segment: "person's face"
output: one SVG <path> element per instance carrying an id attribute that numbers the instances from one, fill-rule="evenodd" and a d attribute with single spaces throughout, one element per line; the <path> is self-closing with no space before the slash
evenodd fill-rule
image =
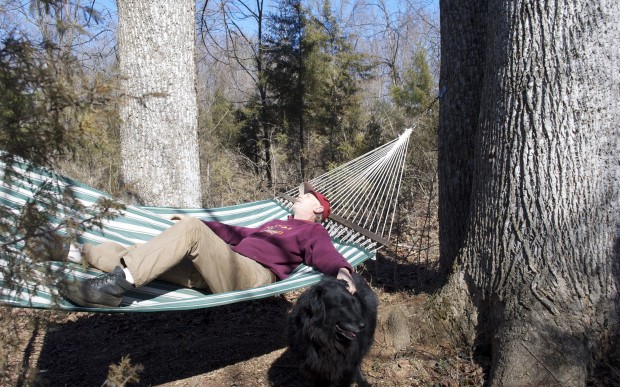
<path id="1" fill-rule="evenodd" d="M 323 208 L 317 198 L 311 193 L 306 193 L 299 196 L 297 200 L 293 206 L 293 211 L 297 214 L 303 215 L 318 214 L 322 212 Z"/>

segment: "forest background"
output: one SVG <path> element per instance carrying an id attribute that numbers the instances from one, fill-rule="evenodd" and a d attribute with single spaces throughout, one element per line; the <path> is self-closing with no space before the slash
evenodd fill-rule
<path id="1" fill-rule="evenodd" d="M 437 94 L 439 63 L 439 26 L 437 1 L 401 1 L 350 2 L 311 1 L 300 3 L 293 1 L 271 2 L 218 1 L 197 2 L 197 79 L 203 207 L 210 207 L 234 204 L 271 196 L 366 152 L 394 138 L 407 127 L 415 126 L 411 156 L 413 165 L 406 172 L 410 181 L 406 188 L 421 185 L 420 179 L 432 180 L 438 105 L 430 106 Z M 47 45 L 41 52 L 33 52 L 42 63 L 54 62 L 55 77 L 65 79 L 67 97 L 77 98 L 89 88 L 96 87 L 103 104 L 97 103 L 86 107 L 74 133 L 79 137 L 80 148 L 67 144 L 73 152 L 59 152 L 71 157 L 60 166 L 64 172 L 88 184 L 117 195 L 131 193 L 131 182 L 124 183 L 120 175 L 119 124 L 115 108 L 119 95 L 115 93 L 118 80 L 115 33 L 117 20 L 113 1 L 71 3 L 50 14 L 33 10 L 33 2 L 6 1 L 1 9 L 4 38 L 29 39 L 34 50 Z"/>

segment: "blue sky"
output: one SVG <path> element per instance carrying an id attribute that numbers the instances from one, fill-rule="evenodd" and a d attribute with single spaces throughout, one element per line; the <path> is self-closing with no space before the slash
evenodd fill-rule
<path id="1" fill-rule="evenodd" d="M 104 11 L 105 16 L 117 17 L 116 8 L 116 0 L 95 0 L 95 8 Z M 439 0 L 419 0 L 419 3 L 430 13 L 439 13 Z M 390 7 L 395 10 L 400 6 L 402 6 L 402 0 L 386 0 L 386 4 Z M 331 0 L 332 4 L 334 8 L 337 8 L 341 2 L 340 0 Z M 275 4 L 276 0 L 265 0 L 265 4 L 268 8 L 270 4 Z M 248 3 L 252 4 L 254 0 L 249 0 Z M 269 9 L 270 12 L 273 9 Z"/>

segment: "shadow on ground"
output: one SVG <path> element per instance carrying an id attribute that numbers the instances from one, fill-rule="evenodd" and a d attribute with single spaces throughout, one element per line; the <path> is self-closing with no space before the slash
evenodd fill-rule
<path id="1" fill-rule="evenodd" d="M 46 332 L 37 366 L 40 371 L 40 385 L 92 386 L 103 384 L 107 377 L 110 364 L 119 364 L 123 356 L 129 355 L 132 364 L 140 364 L 145 368 L 140 373 L 140 385 L 158 385 L 172 382 L 211 372 L 261 356 L 286 347 L 286 317 L 295 299 L 289 295 L 201 310 L 154 313 L 105 314 L 81 313 L 70 315 L 66 322 L 53 326 Z M 441 284 L 441 280 L 429 266 L 399 260 L 379 253 L 376 260 L 365 263 L 358 271 L 376 288 L 388 293 L 402 292 L 406 294 L 432 293 Z M 289 352 L 285 351 L 269 368 L 269 379 L 273 386 L 304 386 L 302 378 Z"/>
<path id="2" fill-rule="evenodd" d="M 388 252 L 384 254 L 379 250 L 375 260 L 369 260 L 358 270 L 373 287 L 382 289 L 385 293 L 407 292 L 413 294 L 427 293 L 430 294 L 442 287 L 447 277 L 439 274 L 435 265 L 427 262 L 408 262 L 392 255 Z"/>
<path id="3" fill-rule="evenodd" d="M 288 348 L 271 366 L 268 372 L 268 376 L 272 387 L 306 387 L 307 385 L 304 381 L 303 377 L 296 363 L 295 358 Z"/>
<path id="4" fill-rule="evenodd" d="M 290 303 L 282 297 L 274 297 L 260 301 L 253 301 L 210 309 L 160 313 L 105 314 L 83 314 L 74 321 L 66 322 L 49 329 L 45 336 L 38 364 L 40 372 L 40 384 L 47 385 L 90 386 L 102 385 L 106 379 L 110 364 L 118 364 L 123 356 L 129 355 L 133 364 L 142 364 L 145 368 L 140 374 L 140 385 L 157 385 L 205 373 L 286 347 L 285 322 Z"/>

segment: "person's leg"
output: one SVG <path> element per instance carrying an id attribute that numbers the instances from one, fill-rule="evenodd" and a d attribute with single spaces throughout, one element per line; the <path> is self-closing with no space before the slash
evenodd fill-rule
<path id="1" fill-rule="evenodd" d="M 113 271 L 116 266 L 120 265 L 120 259 L 127 253 L 129 248 L 114 242 L 106 242 L 97 245 L 86 243 L 82 246 L 82 255 L 83 257 L 89 265 L 97 269 L 107 272 Z"/>
<path id="2" fill-rule="evenodd" d="M 207 226 L 197 218 L 185 218 L 148 242 L 127 252 L 122 260 L 135 280 L 135 287 L 148 283 L 179 263 L 184 258 L 191 260 L 206 282 L 210 290 L 215 293 L 241 289 L 258 286 L 273 282 L 273 276 L 269 270 L 252 260 L 236 253 Z"/>
<path id="3" fill-rule="evenodd" d="M 206 260 L 194 261 L 197 268 L 202 274 L 213 293 L 217 293 L 235 290 L 239 290 L 257 287 L 275 282 L 276 278 L 271 271 L 255 261 L 251 259 L 234 252 L 219 255 L 209 254 Z"/>
<path id="4" fill-rule="evenodd" d="M 184 258 L 181 262 L 160 275 L 157 279 L 172 283 L 184 287 L 199 289 L 209 289 L 208 285 L 198 270 L 197 271 L 190 259 Z"/>
<path id="5" fill-rule="evenodd" d="M 274 278 L 269 270 L 252 260 L 236 253 L 223 241 L 212 232 L 210 228 L 197 219 L 187 218 L 179 222 L 148 242 L 127 251 L 120 260 L 132 278 L 128 277 L 120 266 L 116 266 L 112 272 L 84 281 L 64 281 L 60 290 L 64 297 L 79 305 L 93 307 L 118 306 L 121 302 L 124 293 L 133 287 L 145 284 L 160 276 L 186 259 L 190 260 L 205 280 L 211 291 L 215 293 L 257 286 L 273 282 Z"/>
<path id="6" fill-rule="evenodd" d="M 107 272 L 112 272 L 116 266 L 121 265 L 121 258 L 137 247 L 137 245 L 125 247 L 117 243 L 111 242 L 105 242 L 99 245 L 87 244 L 82 245 L 82 253 L 88 264 L 100 270 Z M 182 259 L 180 263 L 172 267 L 160 275 L 158 279 L 185 287 L 201 289 L 207 289 L 208 287 L 205 281 L 201 275 L 196 269 L 190 260 L 186 259 Z"/>

